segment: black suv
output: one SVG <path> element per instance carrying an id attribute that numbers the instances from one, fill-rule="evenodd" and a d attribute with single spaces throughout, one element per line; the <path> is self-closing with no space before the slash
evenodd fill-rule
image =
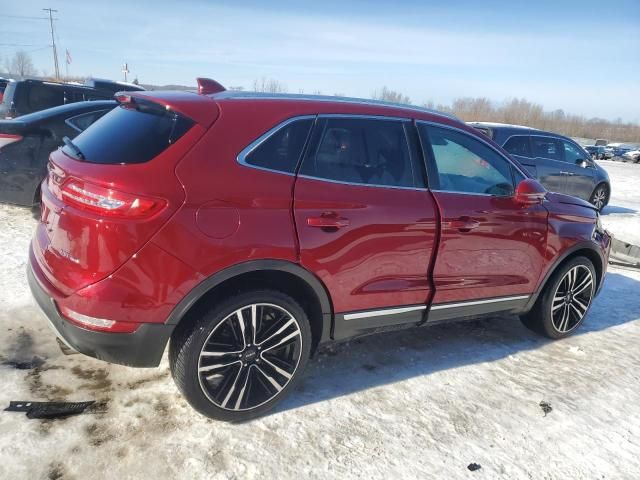
<path id="1" fill-rule="evenodd" d="M 611 191 L 610 181 L 607 172 L 593 161 L 590 153 L 571 139 L 558 134 L 521 126 L 497 123 L 475 122 L 467 123 L 483 132 L 514 157 L 549 190 L 570 195 L 587 200 L 600 210 L 608 203 Z"/>
<path id="2" fill-rule="evenodd" d="M 79 84 L 50 82 L 41 80 L 27 79 L 8 83 L 4 93 L 4 97 L 0 106 L 0 118 L 12 118 L 61 105 L 82 101 L 93 100 L 111 100 L 115 92 L 122 91 L 144 90 L 143 87 L 131 84 L 106 80 L 90 79 L 83 85 Z"/>

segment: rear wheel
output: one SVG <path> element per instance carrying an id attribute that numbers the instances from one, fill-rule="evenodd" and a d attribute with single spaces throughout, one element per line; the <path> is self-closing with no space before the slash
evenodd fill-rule
<path id="1" fill-rule="evenodd" d="M 551 277 L 531 311 L 521 317 L 522 322 L 530 329 L 540 334 L 553 339 L 563 338 L 571 334 L 584 320 L 596 291 L 596 276 L 595 269 L 591 261 L 584 257 L 576 257 L 564 265 Z"/>
<path id="2" fill-rule="evenodd" d="M 295 385 L 301 376 L 310 354 L 311 336 L 309 322 L 303 309 L 294 299 L 280 292 L 268 290 L 260 290 L 239 295 L 217 305 L 199 315 L 192 327 L 177 333 L 170 346 L 170 367 L 175 382 L 190 404 L 201 413 L 212 418 L 230 421 L 245 421 L 260 415 L 274 407 Z"/>
<path id="3" fill-rule="evenodd" d="M 595 206 L 598 211 L 600 211 L 607 205 L 609 198 L 609 189 L 605 183 L 601 183 L 595 188 L 589 200 L 591 204 Z"/>

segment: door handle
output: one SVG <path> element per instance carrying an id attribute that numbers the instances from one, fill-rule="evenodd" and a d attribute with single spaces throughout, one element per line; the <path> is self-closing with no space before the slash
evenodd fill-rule
<path id="1" fill-rule="evenodd" d="M 348 227 L 350 223 L 349 219 L 341 217 L 335 212 L 326 212 L 321 215 L 316 217 L 308 217 L 307 222 L 308 226 L 313 227 L 327 229 L 338 229 Z"/>
<path id="2" fill-rule="evenodd" d="M 468 232 L 480 226 L 480 222 L 479 222 L 468 217 L 460 217 L 460 218 L 452 220 L 448 222 L 448 227 L 452 229 L 456 229 L 463 233 Z"/>

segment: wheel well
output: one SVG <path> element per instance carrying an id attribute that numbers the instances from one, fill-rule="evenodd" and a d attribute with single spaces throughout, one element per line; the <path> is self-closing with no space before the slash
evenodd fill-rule
<path id="1" fill-rule="evenodd" d="M 608 204 L 609 197 L 611 192 L 609 184 L 605 181 L 602 181 L 598 183 L 593 190 L 592 195 L 599 187 L 604 185 L 606 187 L 607 195 L 607 202 Z"/>
<path id="2" fill-rule="evenodd" d="M 603 277 L 603 267 L 602 260 L 598 254 L 598 253 L 591 249 L 587 248 L 582 248 L 575 251 L 570 254 L 565 258 L 555 267 L 545 283 L 545 287 L 551 277 L 557 270 L 570 261 L 578 256 L 582 256 L 588 258 L 592 263 L 596 271 L 596 283 L 599 288 L 600 284 Z"/>
<path id="3" fill-rule="evenodd" d="M 299 276 L 285 271 L 273 270 L 256 270 L 237 275 L 224 281 L 210 289 L 195 302 L 183 316 L 174 332 L 176 334 L 183 331 L 190 326 L 204 309 L 217 302 L 244 291 L 260 289 L 276 290 L 290 296 L 300 303 L 309 319 L 312 336 L 312 353 L 314 352 L 322 336 L 324 319 L 320 300 L 311 286 Z"/>

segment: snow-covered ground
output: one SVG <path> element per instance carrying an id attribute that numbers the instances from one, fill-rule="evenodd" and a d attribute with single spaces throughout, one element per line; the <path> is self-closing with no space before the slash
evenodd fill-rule
<path id="1" fill-rule="evenodd" d="M 558 342 L 547 341 L 524 329 L 516 318 L 508 317 L 372 336 L 335 347 L 312 360 L 302 386 L 272 415 L 244 424 L 234 425 L 208 420 L 195 413 L 179 395 L 169 376 L 166 359 L 159 369 L 139 370 L 107 364 L 80 355 L 62 356 L 44 320 L 32 305 L 24 275 L 27 247 L 35 222 L 28 211 L 0 205 L 0 409 L 13 400 L 95 400 L 106 402 L 105 412 L 50 421 L 30 420 L 22 413 L 0 412 L 0 479 L 96 478 L 317 478 L 550 479 L 638 479 L 640 467 L 640 272 L 613 268 L 584 325 L 574 337 Z M 640 234 L 640 166 L 601 162 L 611 173 L 614 194 L 604 222 L 616 235 L 637 238 Z M 545 415 L 539 403 L 547 402 L 553 409 Z M 474 462 L 482 468 L 472 473 L 467 466 Z"/>

